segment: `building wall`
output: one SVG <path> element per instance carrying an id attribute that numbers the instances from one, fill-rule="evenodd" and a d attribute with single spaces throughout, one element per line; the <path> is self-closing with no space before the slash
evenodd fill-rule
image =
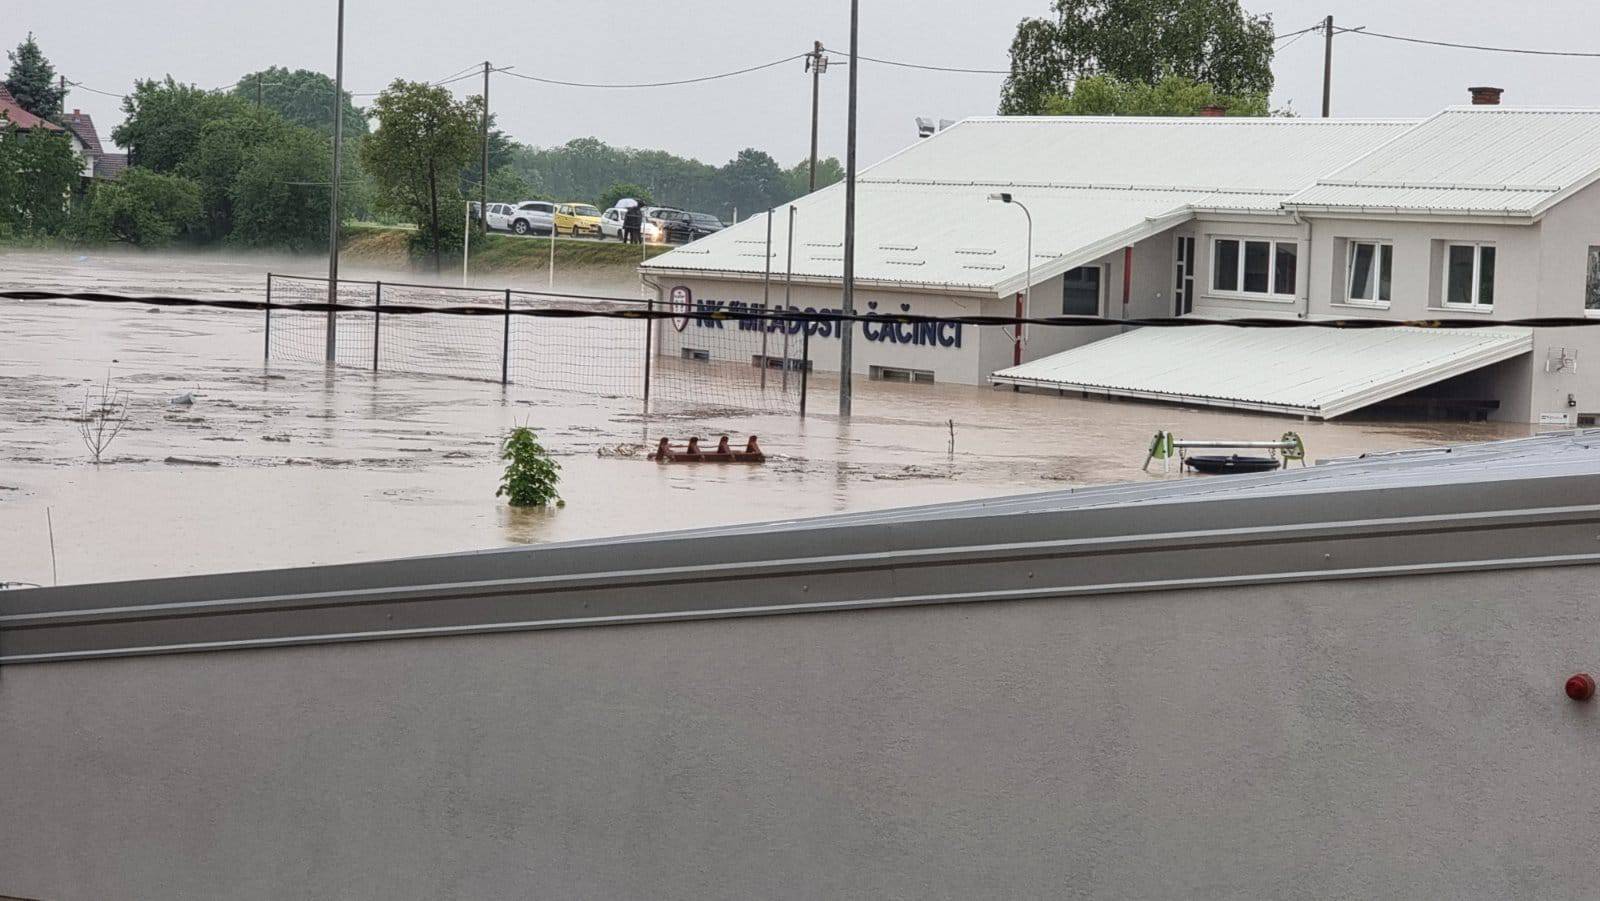
<path id="1" fill-rule="evenodd" d="M 1537 227 L 1541 233 L 1540 254 L 1537 273 L 1538 301 L 1534 315 L 1542 316 L 1583 316 L 1588 247 L 1600 245 L 1600 184 L 1588 186 L 1551 209 Z M 1576 425 L 1578 416 L 1600 416 L 1600 330 L 1589 328 L 1542 329 L 1535 332 L 1535 348 L 1532 358 L 1530 396 L 1534 420 L 1540 413 L 1571 414 Z"/>
<path id="2" fill-rule="evenodd" d="M 936 381 L 983 384 L 988 373 L 981 368 L 979 344 L 988 344 L 980 332 L 1000 330 L 947 324 L 934 334 L 908 325 L 858 323 L 853 341 L 853 372 L 868 376 L 875 365 L 934 372 Z M 659 355 L 676 358 L 687 348 L 708 353 L 711 361 L 729 361 L 748 365 L 761 353 L 762 329 L 742 329 L 738 322 L 689 321 L 681 331 L 665 320 L 657 326 L 655 348 Z M 995 315 L 1000 302 L 964 296 L 860 289 L 854 294 L 857 311 L 865 315 L 906 313 L 938 316 Z M 761 307 L 763 296 L 762 280 L 677 279 L 669 276 L 652 276 L 662 287 L 662 296 L 670 302 L 674 288 L 688 288 L 696 311 Z M 840 356 L 840 323 L 813 324 L 809 350 L 814 370 L 838 372 Z M 837 287 L 793 286 L 789 305 L 797 311 L 838 311 L 841 301 Z M 781 358 L 782 334 L 777 331 L 767 334 L 768 356 Z M 775 310 L 783 305 L 783 283 L 775 282 L 771 288 L 771 307 Z M 798 360 L 802 352 L 800 334 L 790 335 L 790 358 Z M 1007 307 L 1004 316 L 1015 312 Z"/>
<path id="3" fill-rule="evenodd" d="M 1560 686 L 1572 670 L 1596 667 L 1594 569 L 1573 567 L 487 635 L 6 667 L 0 680 L 0 895 L 39 898 L 818 898 L 1124 897 L 1129 898 L 1588 898 L 1600 882 L 1600 858 L 1586 846 L 1597 814 L 1592 765 L 1600 739 L 1600 705 L 1568 702 Z"/>

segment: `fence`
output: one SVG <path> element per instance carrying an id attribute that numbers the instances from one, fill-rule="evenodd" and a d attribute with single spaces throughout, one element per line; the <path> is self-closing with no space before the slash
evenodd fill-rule
<path id="1" fill-rule="evenodd" d="M 522 387 L 640 400 L 654 411 L 804 412 L 810 342 L 768 337 L 764 348 L 758 332 L 731 329 L 710 339 L 722 344 L 704 360 L 654 354 L 655 319 L 600 315 L 653 310 L 651 301 L 500 289 L 468 288 L 340 279 L 336 299 L 341 309 L 335 316 L 335 364 L 346 367 L 497 382 Z M 322 364 L 325 360 L 330 312 L 293 309 L 297 304 L 325 304 L 328 300 L 328 279 L 268 274 L 265 352 L 269 360 Z M 769 330 L 802 332 L 797 323 L 784 323 Z M 427 315 L 428 309 L 450 308 L 451 315 Z M 522 315 L 539 310 L 551 315 Z"/>

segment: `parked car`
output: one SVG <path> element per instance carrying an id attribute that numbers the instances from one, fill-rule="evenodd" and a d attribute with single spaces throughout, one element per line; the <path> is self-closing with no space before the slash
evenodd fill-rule
<path id="1" fill-rule="evenodd" d="M 600 226 L 602 238 L 615 238 L 623 241 L 623 226 L 626 209 L 612 208 L 602 213 Z M 641 222 L 641 237 L 645 243 L 661 243 L 661 229 L 647 218 Z"/>
<path id="2" fill-rule="evenodd" d="M 567 202 L 556 206 L 554 216 L 554 227 L 557 234 L 565 233 L 576 237 L 584 234 L 601 236 L 601 212 L 591 204 Z"/>
<path id="3" fill-rule="evenodd" d="M 548 235 L 553 234 L 555 227 L 555 204 L 545 201 L 523 201 L 514 207 L 507 228 L 520 236 L 531 233 Z"/>
<path id="4" fill-rule="evenodd" d="M 707 214 L 653 206 L 645 211 L 647 220 L 655 224 L 660 231 L 663 240 L 668 243 L 687 243 L 724 229 L 724 225 L 716 218 Z"/>

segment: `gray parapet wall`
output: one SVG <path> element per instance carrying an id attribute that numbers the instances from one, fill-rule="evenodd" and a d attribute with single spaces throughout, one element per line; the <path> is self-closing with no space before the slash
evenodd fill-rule
<path id="1" fill-rule="evenodd" d="M 1118 487 L 713 531 L 359 565 L 4 593 L 0 648 L 0 798 L 0 895 L 55 898 L 158 897 L 1128 897 L 1585 896 L 1600 877 L 1598 860 L 1570 842 L 1591 829 L 1597 795 L 1586 789 L 1600 718 L 1561 693 L 1569 672 L 1599 666 L 1593 555 L 1600 550 L 1600 457 L 1582 434 L 1360 461 L 1266 476 Z"/>

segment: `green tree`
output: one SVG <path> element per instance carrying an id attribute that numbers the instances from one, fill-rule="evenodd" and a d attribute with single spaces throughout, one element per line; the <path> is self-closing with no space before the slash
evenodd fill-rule
<path id="1" fill-rule="evenodd" d="M 297 252 L 319 248 L 327 243 L 330 193 L 325 186 L 330 170 L 330 141 L 310 129 L 291 126 L 273 140 L 261 145 L 239 171 L 229 188 L 234 218 L 229 241 L 240 245 L 277 247 Z"/>
<path id="2" fill-rule="evenodd" d="M 242 76 L 232 91 L 234 97 L 253 108 L 259 101 L 262 108 L 275 112 L 286 121 L 331 136 L 333 129 L 333 108 L 334 82 L 328 75 L 303 69 L 290 70 L 283 67 L 274 66 Z M 365 111 L 354 105 L 349 92 L 343 92 L 342 134 L 347 138 L 368 133 L 369 129 Z"/>
<path id="3" fill-rule="evenodd" d="M 13 233 L 43 235 L 59 233 L 67 223 L 69 195 L 78 184 L 82 165 L 65 133 L 39 130 L 22 132 L 0 120 L 0 228 Z"/>
<path id="4" fill-rule="evenodd" d="M 201 219 L 200 186 L 179 176 L 162 174 L 139 168 L 129 168 L 117 181 L 106 183 L 98 188 L 90 211 L 88 229 L 90 237 L 98 240 L 124 242 L 148 247 L 168 245 L 198 226 Z"/>
<path id="5" fill-rule="evenodd" d="M 113 141 L 129 149 L 130 165 L 140 166 L 158 173 L 174 173 L 179 171 L 198 145 L 207 124 L 249 110 L 237 97 L 205 91 L 191 85 L 178 84 L 169 74 L 162 81 L 138 80 L 132 94 L 123 99 L 123 109 L 127 118 L 111 132 Z"/>
<path id="6" fill-rule="evenodd" d="M 1050 97 L 1068 97 L 1076 80 L 1099 73 L 1127 83 L 1154 85 L 1170 74 L 1212 86 L 1221 95 L 1266 98 L 1274 82 L 1270 66 L 1274 47 L 1271 18 L 1247 14 L 1236 0 L 1053 0 L 1054 18 L 1030 18 L 1020 23 L 1011 48 L 1011 71 L 1002 92 L 1000 112 L 1005 115 L 1043 114 Z"/>
<path id="7" fill-rule="evenodd" d="M 597 204 L 601 210 L 611 209 L 621 198 L 632 198 L 638 200 L 642 206 L 655 206 L 655 201 L 649 189 L 641 185 L 630 183 L 614 183 L 600 194 Z"/>
<path id="8" fill-rule="evenodd" d="M 495 496 L 505 496 L 511 506 L 566 506 L 557 491 L 561 466 L 552 459 L 549 453 L 539 442 L 534 431 L 524 425 L 513 429 L 503 440 L 501 447 L 501 459 L 508 462 Z"/>
<path id="9" fill-rule="evenodd" d="M 550 199 L 540 195 L 531 183 L 510 166 L 504 166 L 493 171 L 489 181 L 489 198 L 491 203 L 497 202 L 514 203 L 526 200 L 541 199 Z"/>
<path id="10" fill-rule="evenodd" d="M 1211 86 L 1180 76 L 1170 75 L 1153 84 L 1123 81 L 1114 77 L 1097 75 L 1078 79 L 1067 96 L 1055 95 L 1046 97 L 1043 112 L 1048 115 L 1088 115 L 1195 116 L 1208 106 L 1220 106 L 1229 116 L 1266 116 L 1270 113 L 1265 95 L 1228 96 L 1220 94 Z"/>
<path id="11" fill-rule="evenodd" d="M 810 171 L 809 160 L 802 160 L 785 172 L 786 192 L 790 200 L 810 193 Z M 820 190 L 844 179 L 844 168 L 836 157 L 819 158 L 817 168 L 816 189 Z"/>
<path id="12" fill-rule="evenodd" d="M 361 159 L 377 184 L 380 203 L 416 222 L 422 243 L 431 253 L 435 270 L 441 269 L 441 203 L 447 211 L 443 218 L 452 221 L 459 219 L 458 175 L 479 147 L 478 132 L 481 97 L 458 102 L 447 89 L 398 79 L 376 98 L 373 109 L 378 126 L 361 144 Z"/>
<path id="13" fill-rule="evenodd" d="M 726 193 L 728 209 L 716 210 L 720 215 L 728 215 L 734 210 L 743 210 L 747 215 L 756 211 L 769 209 L 787 201 L 789 188 L 785 172 L 769 154 L 750 148 L 741 151 L 717 172 L 722 189 Z"/>
<path id="14" fill-rule="evenodd" d="M 517 145 L 501 130 L 495 127 L 496 117 L 491 112 L 489 119 L 488 143 L 489 151 L 489 168 L 492 183 L 494 173 L 498 172 L 510 164 Z M 478 197 L 483 164 L 482 159 L 482 131 L 480 123 L 477 151 L 460 174 L 461 188 L 464 195 L 471 197 Z M 491 202 L 495 202 L 495 196 L 491 190 Z"/>
<path id="15" fill-rule="evenodd" d="M 64 92 L 58 84 L 55 69 L 44 55 L 30 32 L 14 51 L 8 52 L 11 67 L 4 83 L 7 90 L 22 108 L 44 119 L 55 121 L 61 117 Z"/>

